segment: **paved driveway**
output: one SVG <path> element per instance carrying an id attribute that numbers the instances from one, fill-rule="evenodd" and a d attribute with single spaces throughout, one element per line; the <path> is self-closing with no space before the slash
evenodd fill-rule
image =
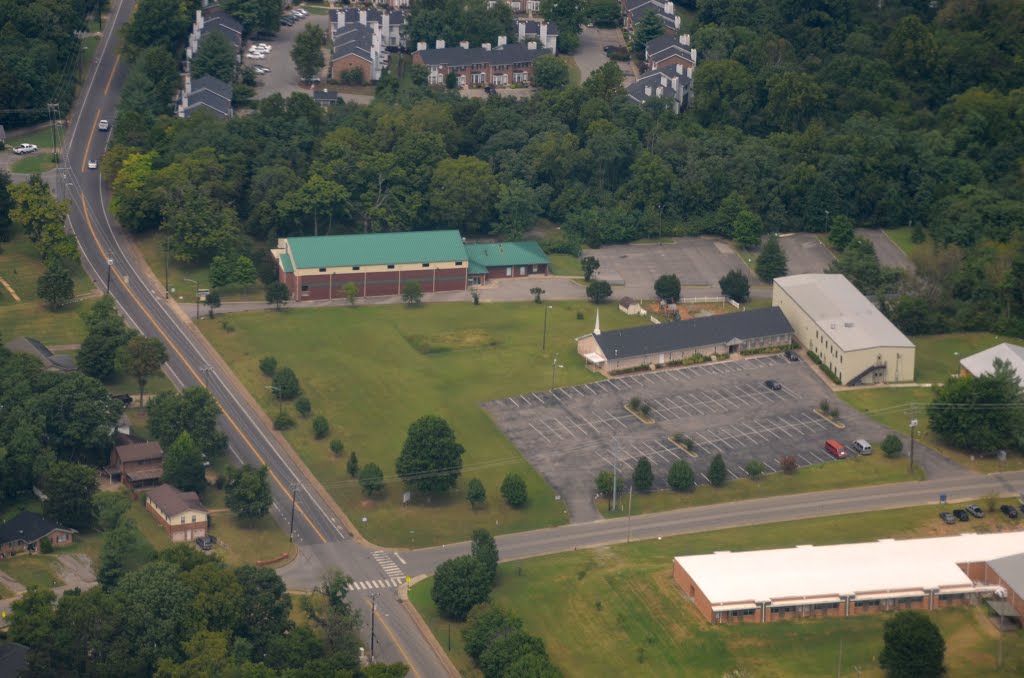
<path id="1" fill-rule="evenodd" d="M 638 459 L 646 456 L 654 466 L 656 488 L 665 488 L 669 466 L 677 460 L 684 460 L 694 468 L 698 484 L 709 484 L 707 473 L 712 457 L 722 454 L 730 479 L 748 477 L 743 467 L 753 459 L 763 463 L 766 474 L 781 471 L 780 458 L 791 454 L 799 466 L 838 463 L 822 450 L 825 439 L 835 438 L 848 445 L 854 439 L 865 438 L 877 445 L 890 431 L 836 399 L 819 377 L 802 362 L 790 362 L 780 355 L 764 355 L 696 366 L 627 375 L 598 382 L 521 395 L 484 403 L 485 407 L 500 428 L 564 499 L 574 523 L 599 518 L 593 505 L 594 481 L 598 471 L 616 466 L 627 479 Z M 824 397 L 839 407 L 846 429 L 838 429 L 812 411 Z M 634 395 L 649 403 L 654 424 L 644 424 L 623 408 Z M 691 451 L 681 449 L 669 439 L 678 432 L 696 443 Z M 784 387 L 777 391 L 766 388 L 764 380 L 778 379 Z"/>
<path id="2" fill-rule="evenodd" d="M 794 233 L 780 235 L 780 244 L 787 258 L 789 275 L 813 273 L 822 273 L 834 261 L 831 253 L 817 238 L 815 234 L 809 233 Z"/>
<path id="3" fill-rule="evenodd" d="M 580 36 L 580 45 L 573 57 L 581 73 L 581 81 L 585 81 L 591 73 L 609 61 L 603 50 L 606 45 L 625 46 L 621 29 L 604 29 L 585 26 Z M 628 79 L 632 79 L 633 75 L 628 62 L 617 62 Z"/>
<path id="4" fill-rule="evenodd" d="M 265 59 L 255 60 L 243 56 L 243 65 L 249 66 L 262 65 L 271 69 L 270 73 L 257 76 L 258 84 L 256 98 L 264 98 L 278 92 L 286 98 L 293 92 L 311 93 L 310 87 L 301 83 L 291 58 L 290 52 L 297 36 L 308 24 L 316 23 L 329 35 L 329 20 L 327 15 L 311 15 L 291 26 L 281 26 L 277 35 L 271 39 L 260 39 L 255 42 L 265 42 L 273 48 Z M 320 77 L 326 80 L 326 67 Z M 243 51 L 247 52 L 249 43 L 243 46 Z M 330 54 L 325 51 L 325 59 Z"/>
<path id="5" fill-rule="evenodd" d="M 872 242 L 880 262 L 884 266 L 898 268 L 912 272 L 914 268 L 909 258 L 883 231 L 875 229 L 855 229 L 856 235 L 867 239 Z"/>

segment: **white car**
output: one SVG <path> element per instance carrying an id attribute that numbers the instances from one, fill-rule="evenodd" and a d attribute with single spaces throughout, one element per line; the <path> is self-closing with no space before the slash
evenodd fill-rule
<path id="1" fill-rule="evenodd" d="M 101 119 L 98 124 L 98 131 L 109 131 L 109 124 L 108 120 Z"/>
<path id="2" fill-rule="evenodd" d="M 97 167 L 97 161 L 93 160 L 89 160 L 87 164 L 88 169 L 96 169 Z"/>
<path id="3" fill-rule="evenodd" d="M 38 147 L 33 144 L 23 143 L 13 148 L 13 152 L 18 155 L 32 153 L 37 151 Z"/>
<path id="4" fill-rule="evenodd" d="M 268 44 L 264 43 L 259 43 L 256 47 L 267 52 L 272 51 L 272 47 Z"/>
<path id="5" fill-rule="evenodd" d="M 247 56 L 251 59 L 256 60 L 261 60 L 266 58 L 266 55 L 262 53 L 251 53 Z"/>
<path id="6" fill-rule="evenodd" d="M 303 8 L 299 7 L 294 10 L 304 16 L 308 16 L 309 12 Z"/>

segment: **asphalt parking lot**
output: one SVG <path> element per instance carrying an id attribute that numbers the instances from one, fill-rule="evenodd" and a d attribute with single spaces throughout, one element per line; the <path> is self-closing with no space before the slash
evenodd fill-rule
<path id="1" fill-rule="evenodd" d="M 320 25 L 329 36 L 329 21 L 327 15 L 310 14 L 309 16 L 291 26 L 281 26 L 277 35 L 272 38 L 264 38 L 246 43 L 244 51 L 248 50 L 249 44 L 264 42 L 272 47 L 272 51 L 263 60 L 254 60 L 245 55 L 243 59 L 243 65 L 248 66 L 262 65 L 270 69 L 270 73 L 256 75 L 258 83 L 256 97 L 262 99 L 279 92 L 285 99 L 293 92 L 311 93 L 310 87 L 301 83 L 291 58 L 290 52 L 297 36 L 306 25 L 313 23 Z M 325 78 L 325 74 L 321 74 L 320 78 Z"/>
<path id="2" fill-rule="evenodd" d="M 556 388 L 551 391 L 528 393 L 483 404 L 499 427 L 564 499 L 574 523 L 600 518 L 593 504 L 594 480 L 598 472 L 618 464 L 619 472 L 629 476 L 638 458 L 646 456 L 655 468 L 655 489 L 665 488 L 669 465 L 681 458 L 692 465 L 699 484 L 710 484 L 706 476 L 712 457 L 721 452 L 731 479 L 748 477 L 743 467 L 753 459 L 763 463 L 767 474 L 780 471 L 780 458 L 792 454 L 799 466 L 837 462 L 823 451 L 824 440 L 836 438 L 845 444 L 862 437 L 877 445 L 889 431 L 839 401 L 803 362 L 790 362 L 780 355 L 765 355 L 688 367 L 633 374 L 588 384 Z M 845 428 L 839 429 L 812 411 L 824 397 L 839 408 Z M 649 403 L 654 424 L 645 424 L 623 408 L 634 395 Z M 669 439 L 677 433 L 694 440 L 693 451 L 683 450 Z M 782 382 L 783 388 L 775 392 L 764 385 L 769 378 Z"/>
<path id="3" fill-rule="evenodd" d="M 675 273 L 682 282 L 684 288 L 712 288 L 710 289 L 685 289 L 684 296 L 696 295 L 719 294 L 718 280 L 734 268 L 742 270 L 753 280 L 754 276 L 728 243 L 714 238 L 675 238 L 672 242 L 649 245 L 609 245 L 596 249 L 584 250 L 583 255 L 597 257 L 601 264 L 596 276 L 616 286 L 615 297 L 629 296 L 650 299 L 654 294 L 654 281 L 666 273 Z"/>
<path id="4" fill-rule="evenodd" d="M 834 261 L 831 253 L 818 239 L 814 233 L 794 233 L 781 236 L 779 242 L 787 258 L 788 272 L 791 275 L 813 273 L 822 273 Z"/>
<path id="5" fill-rule="evenodd" d="M 878 256 L 880 263 L 885 266 L 898 268 L 913 272 L 914 267 L 908 256 L 881 230 L 857 228 L 855 232 L 857 236 L 865 238 L 872 242 Z"/>

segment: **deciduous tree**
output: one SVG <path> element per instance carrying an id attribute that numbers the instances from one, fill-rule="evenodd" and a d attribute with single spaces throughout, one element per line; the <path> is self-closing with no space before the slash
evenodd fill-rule
<path id="1" fill-rule="evenodd" d="M 677 303 L 681 295 L 681 283 L 678 277 L 674 274 L 663 274 L 655 281 L 654 288 L 655 295 L 660 299 L 666 303 Z"/>
<path id="2" fill-rule="evenodd" d="M 59 265 L 49 266 L 39 278 L 37 284 L 37 294 L 39 298 L 43 299 L 51 310 L 57 310 L 69 304 L 74 297 L 74 283 L 70 273 L 66 267 Z"/>
<path id="3" fill-rule="evenodd" d="M 677 491 L 689 491 L 693 489 L 695 485 L 695 477 L 691 466 L 685 460 L 676 460 L 670 467 L 667 480 L 669 487 Z"/>
<path id="4" fill-rule="evenodd" d="M 162 481 L 184 491 L 202 491 L 206 486 L 202 454 L 187 431 L 183 431 L 175 441 L 164 453 Z"/>
<path id="5" fill-rule="evenodd" d="M 174 443 L 182 431 L 188 431 L 194 443 L 209 457 L 214 457 L 223 453 L 227 446 L 227 440 L 224 434 L 216 429 L 217 421 L 220 411 L 216 401 L 207 389 L 199 387 L 190 387 L 179 393 L 167 392 L 161 393 L 151 398 L 147 406 L 149 429 L 165 449 Z"/>
<path id="6" fill-rule="evenodd" d="M 533 73 L 533 82 L 535 86 L 543 90 L 551 90 L 565 88 L 569 83 L 569 74 L 568 65 L 556 56 L 549 54 L 545 54 L 534 60 Z"/>
<path id="7" fill-rule="evenodd" d="M 410 281 L 403 284 L 402 291 L 402 298 L 404 303 L 411 306 L 419 305 L 422 299 L 422 286 L 417 281 Z"/>
<path id="8" fill-rule="evenodd" d="M 606 281 L 601 280 L 597 280 L 589 283 L 586 289 L 587 297 L 595 304 L 601 304 L 612 295 L 611 285 Z"/>
<path id="9" fill-rule="evenodd" d="M 467 487 L 466 496 L 473 509 L 475 509 L 479 506 L 483 505 L 486 501 L 486 490 L 480 479 L 473 478 L 468 481 Z"/>
<path id="10" fill-rule="evenodd" d="M 952 378 L 936 390 L 933 400 L 927 407 L 931 430 L 950 445 L 967 451 L 991 454 L 1003 448 L 1024 449 L 1024 412 L 1021 408 L 1022 400 L 1020 379 L 1011 365 L 997 358 L 993 364 L 993 372 L 971 378 Z"/>
<path id="11" fill-rule="evenodd" d="M 81 464 L 58 461 L 46 468 L 43 484 L 48 499 L 44 504 L 46 515 L 69 527 L 81 530 L 89 528 L 93 520 L 93 499 L 98 487 L 95 469 Z"/>
<path id="12" fill-rule="evenodd" d="M 268 476 L 268 471 L 265 465 L 258 468 L 244 464 L 241 468 L 230 468 L 227 474 L 228 480 L 226 486 L 226 505 L 240 518 L 246 520 L 253 520 L 263 517 L 268 513 L 273 501 Z"/>
<path id="13" fill-rule="evenodd" d="M 445 492 L 454 487 L 461 472 L 464 447 L 456 441 L 454 432 L 446 420 L 436 415 L 426 415 L 413 422 L 410 426 L 400 454 L 396 462 L 396 470 L 399 477 L 412 489 L 425 494 L 435 494 Z"/>
<path id="14" fill-rule="evenodd" d="M 193 80 L 209 75 L 218 79 L 230 85 L 234 80 L 237 51 L 224 34 L 219 31 L 205 31 L 200 39 L 198 48 L 191 61 L 190 69 Z"/>
<path id="15" fill-rule="evenodd" d="M 585 256 L 580 260 L 585 282 L 590 282 L 591 278 L 596 271 L 600 269 L 600 262 L 596 257 L 590 256 Z"/>
<path id="16" fill-rule="evenodd" d="M 750 282 L 740 269 L 733 269 L 719 280 L 720 289 L 723 295 L 739 303 L 744 303 L 749 300 L 750 294 Z"/>
<path id="17" fill-rule="evenodd" d="M 897 612 L 886 621 L 883 634 L 884 646 L 879 658 L 879 664 L 891 678 L 920 678 L 944 675 L 945 642 L 937 625 L 925 613 L 909 610 Z"/>
<path id="18" fill-rule="evenodd" d="M 653 469 L 649 460 L 645 457 L 641 457 L 637 462 L 634 468 L 632 476 L 633 485 L 639 492 L 647 492 L 652 488 L 654 481 Z"/>
<path id="19" fill-rule="evenodd" d="M 358 481 L 363 493 L 367 496 L 371 497 L 382 492 L 384 488 L 383 472 L 377 464 L 370 462 L 358 470 Z"/>
<path id="20" fill-rule="evenodd" d="M 283 283 L 279 281 L 274 281 L 267 285 L 265 297 L 267 304 L 274 304 L 279 312 L 283 306 L 287 304 L 290 299 L 290 292 L 287 286 Z"/>
<path id="21" fill-rule="evenodd" d="M 140 406 L 143 402 L 144 387 L 150 377 L 159 371 L 163 363 L 167 361 L 168 357 L 165 347 L 159 339 L 137 336 L 132 338 L 117 351 L 115 363 L 118 370 L 135 378 L 139 386 L 140 392 Z"/>
<path id="22" fill-rule="evenodd" d="M 634 26 L 631 48 L 636 53 L 643 54 L 645 50 L 647 42 L 662 35 L 665 30 L 665 26 L 662 20 L 654 10 L 648 10 Z"/>
<path id="23" fill-rule="evenodd" d="M 507 504 L 514 508 L 520 508 L 526 505 L 528 501 L 528 490 L 524 479 L 517 473 L 512 472 L 506 475 L 500 487 L 500 491 Z"/>
<path id="24" fill-rule="evenodd" d="M 431 590 L 431 598 L 443 616 L 456 621 L 463 621 L 474 606 L 487 600 L 492 587 L 492 579 L 486 565 L 479 559 L 471 555 L 467 555 L 445 561 L 436 569 Z"/>
<path id="25" fill-rule="evenodd" d="M 901 439 L 895 434 L 888 434 L 883 440 L 880 447 L 883 452 L 887 457 L 892 458 L 900 456 L 903 450 L 903 444 Z"/>
<path id="26" fill-rule="evenodd" d="M 301 78 L 306 79 L 312 78 L 323 68 L 325 63 L 322 49 L 325 41 L 325 34 L 319 25 L 311 23 L 306 25 L 296 38 L 291 51 L 291 56 L 297 71 Z"/>
<path id="27" fill-rule="evenodd" d="M 491 579 L 491 585 L 493 586 L 496 579 L 498 562 L 499 558 L 498 549 L 494 537 L 486 530 L 479 528 L 473 531 L 471 538 L 471 555 L 481 561 L 486 567 Z"/>
<path id="28" fill-rule="evenodd" d="M 465 651 L 474 661 L 478 661 L 482 653 L 497 639 L 511 634 L 522 629 L 523 624 L 521 619 L 503 609 L 486 602 L 474 606 L 469 612 L 462 632 Z"/>

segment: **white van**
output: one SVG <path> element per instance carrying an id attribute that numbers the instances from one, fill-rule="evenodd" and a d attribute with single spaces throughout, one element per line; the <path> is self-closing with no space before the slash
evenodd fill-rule
<path id="1" fill-rule="evenodd" d="M 863 439 L 856 439 L 852 444 L 853 449 L 857 451 L 860 455 L 870 455 L 872 452 L 872 448 L 871 444 L 867 441 Z"/>

